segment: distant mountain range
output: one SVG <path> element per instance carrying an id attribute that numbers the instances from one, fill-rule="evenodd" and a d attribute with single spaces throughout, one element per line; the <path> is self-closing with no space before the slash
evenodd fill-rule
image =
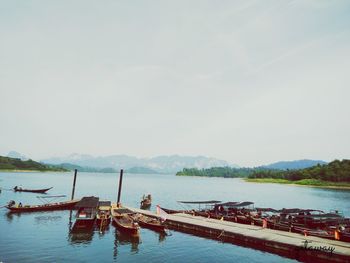
<path id="1" fill-rule="evenodd" d="M 57 157 L 41 160 L 43 163 L 61 166 L 68 169 L 67 164 L 77 165 L 81 168 L 102 169 L 108 168 L 117 171 L 123 168 L 128 172 L 151 173 L 175 173 L 187 167 L 200 169 L 204 168 L 229 166 L 232 167 L 238 167 L 238 166 L 219 159 L 202 156 L 182 156 L 176 155 L 164 156 L 160 156 L 152 158 L 141 158 L 125 155 L 116 155 L 95 157 L 90 155 L 80 154 L 72 154 L 65 157 Z"/>
<path id="2" fill-rule="evenodd" d="M 96 156 L 75 153 L 64 157 L 55 157 L 41 160 L 42 163 L 53 165 L 66 169 L 71 170 L 77 169 L 82 172 L 118 172 L 121 168 L 130 173 L 176 173 L 183 170 L 183 168 L 189 168 L 206 169 L 214 167 L 224 167 L 239 168 L 239 166 L 219 159 L 202 156 L 182 156 L 178 155 L 160 156 L 149 158 L 139 158 L 132 156 L 124 155 Z M 302 159 L 304 160 L 282 161 L 257 167 L 255 168 L 276 169 L 283 170 L 302 169 L 314 166 L 318 164 L 327 164 L 327 162 L 320 160 L 314 160 Z M 13 158 L 24 160 L 28 160 L 28 158 L 24 155 L 15 151 L 10 151 L 7 156 Z"/>
<path id="3" fill-rule="evenodd" d="M 301 160 L 287 161 L 282 161 L 274 163 L 268 165 L 260 166 L 264 168 L 271 169 L 285 170 L 290 169 L 288 170 L 302 169 L 314 166 L 318 164 L 323 165 L 323 164 L 327 164 L 327 162 L 320 160 L 312 160 L 305 159 Z"/>

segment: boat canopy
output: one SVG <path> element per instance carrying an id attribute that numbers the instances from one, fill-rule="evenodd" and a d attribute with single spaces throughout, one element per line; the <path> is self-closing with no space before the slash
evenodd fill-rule
<path id="1" fill-rule="evenodd" d="M 99 198 L 97 197 L 92 196 L 90 197 L 84 197 L 74 206 L 77 208 L 96 208 L 98 206 L 99 202 Z"/>
<path id="2" fill-rule="evenodd" d="M 288 214 L 298 213 L 307 212 L 316 212 L 325 213 L 321 210 L 309 209 L 305 209 L 293 208 L 289 209 L 283 208 L 284 209 L 280 210 L 281 213 Z"/>
<path id="3" fill-rule="evenodd" d="M 222 202 L 220 201 L 214 200 L 211 200 L 207 201 L 177 201 L 177 202 L 185 204 L 216 204 Z"/>
<path id="4" fill-rule="evenodd" d="M 247 206 L 254 204 L 255 203 L 248 201 L 244 201 L 246 202 L 229 202 L 218 204 L 221 206 L 235 208 Z"/>
<path id="5" fill-rule="evenodd" d="M 281 211 L 282 210 L 277 210 L 273 208 L 256 208 L 257 211 L 264 212 L 270 212 L 277 213 Z"/>

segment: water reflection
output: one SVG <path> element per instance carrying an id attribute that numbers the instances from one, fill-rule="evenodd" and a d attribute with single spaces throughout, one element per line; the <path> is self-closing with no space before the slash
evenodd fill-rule
<path id="1" fill-rule="evenodd" d="M 140 243 L 140 237 L 138 236 L 131 236 L 127 234 L 121 232 L 116 229 L 115 228 L 115 232 L 114 249 L 113 256 L 114 260 L 116 260 L 118 253 L 118 248 L 121 246 L 130 246 L 130 250 L 132 254 L 136 254 L 139 251 L 138 246 Z"/>
<path id="2" fill-rule="evenodd" d="M 35 223 L 38 224 L 46 224 L 59 221 L 63 218 L 60 216 L 42 215 L 44 216 L 37 216 L 33 219 L 35 219 Z"/>
<path id="3" fill-rule="evenodd" d="M 68 226 L 69 240 L 71 244 L 90 244 L 93 238 L 94 232 L 94 226 L 93 224 L 87 225 L 82 228 L 80 228 L 74 227 L 76 222 L 73 225 L 72 220 L 72 215 L 73 211 L 71 209 L 70 213 Z"/>
<path id="4" fill-rule="evenodd" d="M 78 231 L 70 232 L 69 235 L 69 240 L 72 245 L 86 244 L 90 244 L 93 238 L 94 232 L 92 228 L 90 232 L 90 230 L 81 231 L 77 232 Z"/>
<path id="5" fill-rule="evenodd" d="M 109 233 L 110 229 L 110 224 L 104 225 L 101 229 L 100 225 L 96 224 L 94 228 L 94 230 L 98 232 L 100 237 L 104 236 L 105 234 Z"/>
<path id="6" fill-rule="evenodd" d="M 9 212 L 8 212 L 5 214 L 7 222 L 11 223 L 13 221 L 14 215 L 13 213 Z"/>
<path id="7" fill-rule="evenodd" d="M 163 243 L 161 242 L 165 241 L 167 234 L 165 233 L 159 233 L 159 238 L 158 239 L 159 243 Z"/>

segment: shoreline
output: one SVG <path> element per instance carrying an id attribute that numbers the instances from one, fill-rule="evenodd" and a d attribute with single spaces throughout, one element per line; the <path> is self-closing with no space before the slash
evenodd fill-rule
<path id="1" fill-rule="evenodd" d="M 35 173 L 40 172 L 40 173 L 49 172 L 70 172 L 68 171 L 57 171 L 47 170 L 41 171 L 43 170 L 20 170 L 22 169 L 17 170 L 17 169 L 14 170 L 0 169 L 0 173 L 3 172 L 8 172 L 19 173 L 24 172 L 22 173 L 27 172 L 25 173 L 31 172 Z"/>
<path id="2" fill-rule="evenodd" d="M 293 183 L 293 181 L 292 181 L 277 179 L 266 178 L 262 179 L 256 179 L 242 178 L 245 182 L 252 183 L 265 183 L 282 184 L 296 186 L 308 187 L 317 188 L 333 189 L 346 190 L 350 190 L 350 183 L 347 187 L 347 185 L 321 185 L 313 184 Z"/>

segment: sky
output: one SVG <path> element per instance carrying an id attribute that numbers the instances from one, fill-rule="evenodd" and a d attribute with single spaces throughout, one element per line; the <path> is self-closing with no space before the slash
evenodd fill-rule
<path id="1" fill-rule="evenodd" d="M 0 0 L 0 155 L 14 150 L 35 159 L 79 153 L 99 156 L 117 154 L 125 154 L 141 157 L 176 154 L 196 156 L 201 155 L 218 158 L 243 166 L 254 166 L 282 160 L 309 159 L 333 160 L 350 158 L 350 87 L 350 1 L 297 0 L 293 1 L 246 0 L 240 1 L 168 0 L 150 1 L 67 1 L 32 1 Z"/>

